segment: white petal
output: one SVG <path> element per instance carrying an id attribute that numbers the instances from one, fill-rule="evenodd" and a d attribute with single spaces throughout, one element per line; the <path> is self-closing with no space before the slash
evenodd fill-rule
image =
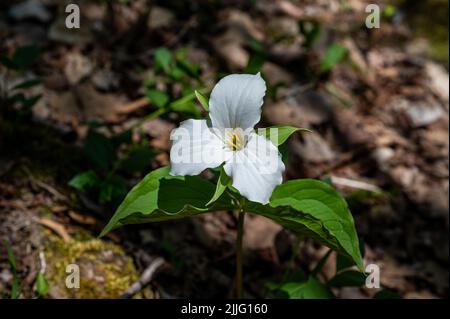
<path id="1" fill-rule="evenodd" d="M 259 73 L 255 75 L 247 74 L 234 74 L 226 76 L 219 81 L 214 88 L 211 94 L 209 103 L 210 109 L 210 116 L 213 127 L 221 129 L 234 128 L 241 128 L 245 130 L 249 128 L 253 128 L 259 121 L 261 116 L 261 108 L 266 89 L 265 83 Z"/>
<path id="2" fill-rule="evenodd" d="M 267 139 L 254 133 L 249 136 L 248 143 L 244 149 L 235 153 L 233 157 L 224 165 L 225 172 L 232 177 L 234 187 L 244 196 L 250 200 L 264 204 L 268 203 L 274 188 L 278 185 L 282 183 L 282 174 L 285 168 L 284 164 L 281 159 L 281 155 L 276 147 Z"/>
<path id="3" fill-rule="evenodd" d="M 207 125 L 206 120 L 186 120 L 180 124 L 180 127 L 172 131 L 171 135 L 172 145 L 170 152 L 171 170 L 170 175 L 197 175 L 207 168 L 212 168 L 221 165 L 225 160 L 231 156 L 230 151 L 227 151 L 222 140 L 217 137 L 210 129 Z"/>

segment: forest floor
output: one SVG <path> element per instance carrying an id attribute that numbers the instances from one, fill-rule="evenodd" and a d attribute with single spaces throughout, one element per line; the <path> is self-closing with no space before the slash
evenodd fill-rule
<path id="1" fill-rule="evenodd" d="M 102 239 L 96 238 L 124 195 L 144 174 L 169 163 L 170 131 L 185 119 L 205 115 L 192 98 L 192 89 L 202 89 L 207 95 L 220 77 L 228 73 L 261 72 L 269 87 L 263 108 L 262 125 L 290 125 L 309 128 L 315 133 L 292 136 L 282 154 L 288 154 L 285 178 L 316 178 L 329 181 L 346 197 L 365 248 L 364 263 L 375 263 L 381 267 L 381 284 L 405 298 L 448 298 L 449 236 L 449 119 L 448 28 L 446 53 L 442 53 L 439 27 L 429 39 L 411 21 L 417 20 L 406 4 L 391 5 L 375 0 L 235 1 L 227 5 L 219 1 L 137 1 L 107 5 L 94 1 L 71 1 L 81 6 L 81 29 L 65 29 L 64 3 L 56 0 L 31 0 L 0 3 L 0 55 L 12 56 L 16 48 L 35 44 L 41 54 L 18 73 L 0 67 L 1 94 L 13 92 L 16 85 L 30 79 L 40 81 L 18 89 L 26 97 L 3 107 L 0 122 L 0 296 L 8 293 L 17 277 L 22 298 L 36 297 L 36 277 L 43 272 L 49 284 L 48 298 L 105 298 L 122 296 L 151 264 L 164 259 L 153 281 L 134 296 L 140 298 L 203 297 L 232 298 L 234 275 L 234 247 L 237 219 L 233 212 L 219 212 L 171 222 L 123 227 Z M 307 239 L 299 241 L 294 235 L 264 217 L 249 215 L 245 222 L 244 251 L 245 296 L 252 298 L 273 298 L 271 284 L 283 282 L 284 274 L 302 269 L 309 272 L 329 250 Z M 65 288 L 65 264 L 77 263 L 82 271 L 81 288 L 73 290 Z M 369 29 L 364 26 L 366 5 L 375 2 L 382 8 L 381 28 Z M 337 298 L 372 298 L 374 291 L 365 287 L 333 288 Z M 90 171 L 100 178 L 88 191 L 72 183 L 74 175 Z M 433 1 L 436 23 L 448 24 L 448 1 Z M 325 281 L 335 274 L 336 258 L 332 253 L 319 275 Z M 9 244 L 16 260 L 17 276 L 11 268 L 4 242 Z M 27 59 L 34 52 L 28 47 Z"/>

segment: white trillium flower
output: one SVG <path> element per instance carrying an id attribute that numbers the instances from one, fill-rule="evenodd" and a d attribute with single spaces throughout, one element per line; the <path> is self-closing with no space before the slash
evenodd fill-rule
<path id="1" fill-rule="evenodd" d="M 224 163 L 224 169 L 227 175 L 232 178 L 232 185 L 244 196 L 250 200 L 264 204 L 268 203 L 274 188 L 282 182 L 282 174 L 285 168 L 277 147 L 270 141 L 254 132 L 254 126 L 260 121 L 261 113 L 261 108 L 266 90 L 266 84 L 259 73 L 255 75 L 247 74 L 235 74 L 226 76 L 217 83 L 212 92 L 209 102 L 209 114 L 211 121 L 190 119 L 182 122 L 179 128 L 172 131 L 171 138 L 173 142 L 170 153 L 171 167 L 170 175 L 199 175 L 204 169 L 217 167 Z"/>

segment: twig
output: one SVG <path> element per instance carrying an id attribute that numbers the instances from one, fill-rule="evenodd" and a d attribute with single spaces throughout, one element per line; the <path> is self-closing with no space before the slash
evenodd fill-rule
<path id="1" fill-rule="evenodd" d="M 344 153 L 340 158 L 332 164 L 320 170 L 321 171 L 310 178 L 319 179 L 324 176 L 322 175 L 329 174 L 336 170 L 349 165 L 356 161 L 361 157 L 366 157 L 368 153 L 370 153 L 376 147 L 372 146 L 362 146 L 355 149 L 351 152 Z"/>
<path id="2" fill-rule="evenodd" d="M 57 199 L 59 199 L 67 201 L 67 197 L 61 193 L 51 186 L 42 181 L 38 180 L 35 181 L 38 186 L 46 190 L 51 194 Z"/>
<path id="3" fill-rule="evenodd" d="M 121 299 L 128 299 L 130 298 L 141 290 L 152 280 L 155 273 L 165 262 L 163 258 L 159 257 L 158 257 L 148 266 L 142 274 L 139 280 L 132 285 L 128 290 L 119 297 Z"/>
<path id="4" fill-rule="evenodd" d="M 59 235 L 65 242 L 67 242 L 71 240 L 71 238 L 65 227 L 63 225 L 56 222 L 50 219 L 45 218 L 41 218 L 37 220 L 38 223 L 49 228 Z"/>
<path id="5" fill-rule="evenodd" d="M 46 268 L 47 263 L 46 265 L 46 263 L 45 256 L 43 251 L 41 251 L 39 252 L 40 264 L 41 264 L 40 273 L 45 274 Z"/>
<path id="6" fill-rule="evenodd" d="M 364 190 L 377 193 L 382 192 L 381 188 L 378 187 L 378 186 L 361 181 L 353 180 L 345 178 L 335 176 L 331 176 L 331 182 L 336 185 L 344 186 L 352 188 Z"/>
<path id="7" fill-rule="evenodd" d="M 42 181 L 36 179 L 31 172 L 26 166 L 22 166 L 23 169 L 30 179 L 31 183 L 40 187 L 44 189 L 52 195 L 57 199 L 63 200 L 67 202 L 68 202 L 68 198 L 64 195 L 51 186 L 47 184 Z"/>
<path id="8" fill-rule="evenodd" d="M 301 94 L 302 94 L 309 90 L 313 89 L 316 84 L 317 83 L 311 82 L 313 83 L 304 84 L 306 85 L 296 86 L 295 88 L 288 90 L 283 94 L 280 94 L 279 99 L 280 100 L 286 100 L 294 98 Z"/>
<path id="9" fill-rule="evenodd" d="M 143 97 L 141 98 L 130 102 L 120 107 L 119 106 L 118 113 L 121 114 L 127 114 L 135 111 L 151 103 L 147 97 Z"/>
<path id="10" fill-rule="evenodd" d="M 71 210 L 69 210 L 68 214 L 70 218 L 78 223 L 86 225 L 96 225 L 98 224 L 97 220 L 93 217 L 88 215 L 83 215 Z"/>
<path id="11" fill-rule="evenodd" d="M 145 122 L 157 117 L 169 111 L 165 108 L 160 108 L 141 118 L 129 128 L 131 129 L 138 128 L 142 126 Z"/>

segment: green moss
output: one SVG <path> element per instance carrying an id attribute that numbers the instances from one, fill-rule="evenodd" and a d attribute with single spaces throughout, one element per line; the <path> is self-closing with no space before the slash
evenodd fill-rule
<path id="1" fill-rule="evenodd" d="M 117 245 L 99 239 L 93 238 L 85 231 L 81 230 L 74 235 L 72 241 L 66 242 L 46 230 L 45 234 L 46 240 L 45 249 L 45 253 L 47 261 L 47 268 L 46 275 L 50 284 L 50 292 L 53 297 L 62 298 L 74 298 L 78 299 L 93 298 L 117 298 L 123 293 L 139 278 L 138 274 L 130 257 L 126 256 L 123 250 Z M 77 264 L 80 269 L 80 289 L 70 289 L 65 286 L 65 280 L 68 275 L 65 271 L 68 264 Z"/>

